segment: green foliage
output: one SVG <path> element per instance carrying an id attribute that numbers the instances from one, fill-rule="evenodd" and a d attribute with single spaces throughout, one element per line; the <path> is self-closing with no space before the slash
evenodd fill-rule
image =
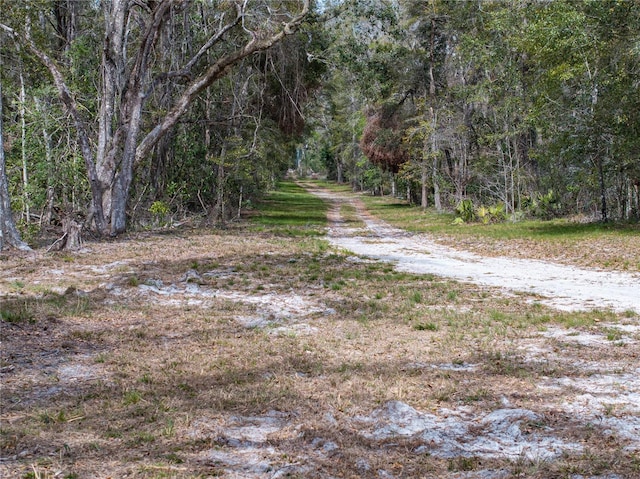
<path id="1" fill-rule="evenodd" d="M 167 204 L 162 201 L 156 201 L 152 203 L 148 211 L 153 215 L 155 224 L 166 224 L 166 218 L 169 212 L 169 208 Z"/>
<path id="2" fill-rule="evenodd" d="M 500 202 L 490 207 L 489 208 L 489 214 L 492 220 L 496 222 L 503 221 L 506 219 L 506 207 L 504 203 Z"/>
<path id="3" fill-rule="evenodd" d="M 481 205 L 476 209 L 475 213 L 478 219 L 484 224 L 488 224 L 490 220 L 491 216 L 490 217 L 489 209 L 483 205 Z"/>
<path id="4" fill-rule="evenodd" d="M 22 240 L 28 244 L 35 244 L 38 236 L 41 232 L 40 225 L 36 223 L 28 223 L 25 221 L 19 221 L 16 225 L 20 233 Z"/>
<path id="5" fill-rule="evenodd" d="M 253 218 L 254 223 L 263 227 L 268 227 L 270 231 L 291 236 L 316 236 L 324 234 L 324 228 L 326 221 L 327 206 L 322 200 L 306 191 L 294 182 L 285 181 L 278 184 L 278 189 L 270 193 L 257 207 L 257 214 Z"/>
<path id="6" fill-rule="evenodd" d="M 404 0 L 400 2 L 324 2 L 322 11 L 310 17 L 304 32 L 287 38 L 279 47 L 246 59 L 221 80 L 210 86 L 156 151 L 138 164 L 130 195 L 142 207 L 129 209 L 134 216 L 150 213 L 157 225 L 166 223 L 168 215 L 213 214 L 234 219 L 273 188 L 302 150 L 305 171 L 326 170 L 327 176 L 362 190 L 387 191 L 391 177 L 384 170 L 401 172 L 397 183 L 414 199 L 425 182 L 428 195 L 438 196 L 446 208 L 454 209 L 462 197 L 479 206 L 462 205 L 455 222 L 493 223 L 526 215 L 546 219 L 565 214 L 614 214 L 624 220 L 640 220 L 640 197 L 635 187 L 639 178 L 640 64 L 640 6 L 632 1 L 466 2 Z M 85 211 L 91 202 L 89 183 L 72 121 L 62 106 L 47 70 L 23 49 L 6 40 L 2 48 L 7 172 L 14 211 L 25 220 L 28 209 L 34 217 L 21 230 L 31 240 L 39 233 L 32 225 L 53 206 L 63 213 Z M 3 21 L 21 31 L 30 24 L 32 41 L 58 63 L 90 132 L 98 132 L 100 76 L 105 22 L 98 2 L 73 2 L 73 11 L 52 7 L 51 1 L 10 2 L 2 2 Z M 157 82 L 146 97 L 142 137 L 166 112 L 183 87 L 162 75 L 187 62 L 206 38 L 206 29 L 193 27 L 215 21 L 231 2 L 206 2 L 195 9 L 185 8 L 183 23 L 172 11 L 165 24 L 176 38 L 186 34 L 187 43 L 167 42 L 153 49 L 150 76 Z M 212 56 L 239 45 L 242 35 L 229 35 Z M 269 25 L 271 19 L 257 12 L 248 19 Z M 66 22 L 74 34 L 71 39 L 56 29 Z M 138 45 L 139 32 L 132 26 L 130 46 Z M 26 157 L 28 182 L 22 178 L 22 156 Z M 27 132 L 22 143 L 22 108 Z M 27 96 L 21 101 L 21 78 Z"/>
<path id="7" fill-rule="evenodd" d="M 528 197 L 524 198 L 522 206 L 525 211 L 533 217 L 545 219 L 550 219 L 556 216 L 560 209 L 559 197 L 550 189 L 546 194 L 536 193 L 533 198 Z"/>
<path id="8" fill-rule="evenodd" d="M 461 220 L 466 223 L 474 221 L 476 214 L 474 208 L 473 203 L 471 199 L 465 199 L 460 201 L 456 207 L 456 212 Z"/>
<path id="9" fill-rule="evenodd" d="M 489 207 L 482 205 L 474 208 L 472 200 L 468 199 L 464 199 L 458 203 L 456 210 L 457 216 L 454 221 L 454 224 L 470 223 L 476 220 L 484 224 L 494 223 L 504 221 L 506 218 L 506 209 L 504 203 L 498 203 Z"/>

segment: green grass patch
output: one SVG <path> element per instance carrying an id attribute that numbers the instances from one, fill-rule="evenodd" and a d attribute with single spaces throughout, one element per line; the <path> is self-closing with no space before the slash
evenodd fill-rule
<path id="1" fill-rule="evenodd" d="M 463 224 L 452 224 L 456 216 L 452 213 L 439 213 L 431 208 L 424 210 L 418 206 L 410 205 L 406 201 L 394 198 L 362 195 L 362 199 L 371 213 L 395 226 L 414 232 L 454 235 L 462 237 L 487 237 L 495 239 L 532 239 L 547 240 L 562 239 L 566 240 L 591 239 L 615 235 L 624 236 L 631 236 L 640 235 L 640 224 L 634 223 L 583 223 L 573 222 L 567 219 L 557 219 L 545 221 L 539 220 L 528 220 L 517 222 L 509 222 L 486 224 L 475 223 Z"/>
<path id="2" fill-rule="evenodd" d="M 319 236 L 324 235 L 324 229 L 327 223 L 327 205 L 319 198 L 309 193 L 305 189 L 293 182 L 287 181 L 278 184 L 277 189 L 269 194 L 257 207 L 258 214 L 252 218 L 255 225 L 268 228 L 270 232 L 287 236 Z"/>
<path id="3" fill-rule="evenodd" d="M 420 323 L 414 324 L 413 328 L 418 331 L 438 331 L 439 328 L 438 328 L 437 324 L 430 322 L 425 323 L 421 322 Z"/>

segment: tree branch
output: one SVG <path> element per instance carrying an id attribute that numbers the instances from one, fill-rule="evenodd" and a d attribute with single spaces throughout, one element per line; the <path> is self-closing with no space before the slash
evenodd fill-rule
<path id="1" fill-rule="evenodd" d="M 209 38 L 209 39 L 189 61 L 182 69 L 161 74 L 156 77 L 145 94 L 147 96 L 163 81 L 169 78 L 185 78 L 188 80 L 192 80 L 191 71 L 193 67 L 202 57 L 209 50 L 231 29 L 238 25 L 244 14 L 242 6 L 236 4 L 237 10 L 237 15 L 233 21 L 219 28 L 217 32 Z M 221 20 L 224 18 L 224 14 Z"/>
<path id="2" fill-rule="evenodd" d="M 289 22 L 285 22 L 280 30 L 271 36 L 262 40 L 252 38 L 243 48 L 222 57 L 209 67 L 206 72 L 191 82 L 183 93 L 161 121 L 148 133 L 139 145 L 136 151 L 136 161 L 143 159 L 153 148 L 164 134 L 175 125 L 188 108 L 196 96 L 206 88 L 227 74 L 232 67 L 241 60 L 254 53 L 266 50 L 287 36 L 295 33 L 309 11 L 309 0 L 304 0 L 303 7 L 300 13 Z"/>

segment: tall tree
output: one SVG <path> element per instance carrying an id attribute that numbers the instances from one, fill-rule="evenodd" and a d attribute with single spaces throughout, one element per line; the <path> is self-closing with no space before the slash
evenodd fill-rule
<path id="1" fill-rule="evenodd" d="M 0 250 L 2 250 L 5 242 L 10 245 L 18 249 L 27 251 L 31 249 L 27 244 L 22 241 L 19 233 L 16 227 L 11 208 L 11 204 L 6 173 L 3 134 L 3 112 L 2 85 L 0 82 Z"/>

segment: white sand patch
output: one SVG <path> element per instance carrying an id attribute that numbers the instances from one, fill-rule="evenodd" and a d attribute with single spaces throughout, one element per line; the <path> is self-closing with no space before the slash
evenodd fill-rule
<path id="1" fill-rule="evenodd" d="M 258 448 L 250 446 L 238 449 L 237 448 L 230 451 L 219 449 L 211 450 L 204 454 L 201 460 L 211 465 L 219 467 L 223 469 L 225 478 L 232 479 L 270 479 L 282 477 L 290 477 L 294 474 L 303 472 L 303 469 L 291 464 L 276 465 L 275 462 L 281 462 L 278 457 L 279 455 L 275 449 L 268 447 L 264 447 Z"/>
<path id="2" fill-rule="evenodd" d="M 122 260 L 106 264 L 97 266 L 92 266 L 88 268 L 94 273 L 103 274 L 110 273 L 114 269 L 118 268 L 130 270 L 129 266 L 130 262 L 129 260 Z"/>
<path id="3" fill-rule="evenodd" d="M 226 419 L 222 418 L 203 418 L 194 420 L 191 427 L 187 433 L 193 439 L 214 439 L 219 442 L 236 447 L 242 446 L 263 444 L 268 440 L 269 435 L 282 430 L 290 424 L 290 415 L 277 411 L 272 410 L 261 416 L 232 416 Z"/>
<path id="4" fill-rule="evenodd" d="M 626 479 L 616 474 L 608 474 L 593 476 L 584 476 L 580 474 L 573 474 L 569 476 L 569 479 Z"/>
<path id="5" fill-rule="evenodd" d="M 399 271 L 421 274 L 432 274 L 472 283 L 543 296 L 540 302 L 563 310 L 610 308 L 617 311 L 632 310 L 640 311 L 640 278 L 636 275 L 583 269 L 541 261 L 506 258 L 486 258 L 470 253 L 456 251 L 430 242 L 425 238 L 394 237 L 393 241 L 371 242 L 359 237 L 331 236 L 330 240 L 333 245 L 364 256 L 394 263 Z"/>
<path id="6" fill-rule="evenodd" d="M 524 422 L 537 423 L 542 420 L 536 413 L 525 409 L 498 409 L 482 417 L 463 411 L 440 410 L 438 415 L 419 412 L 407 404 L 399 401 L 392 401 L 368 416 L 355 418 L 355 422 L 369 428 L 360 433 L 366 437 L 378 440 L 385 440 L 400 437 L 409 437 L 420 439 L 424 444 L 418 452 L 427 452 L 435 456 L 447 458 L 462 456 L 467 457 L 503 458 L 507 457 L 512 459 L 525 458 L 533 460 L 549 460 L 560 456 L 565 452 L 577 452 L 583 450 L 581 445 L 563 441 L 550 435 L 543 435 L 523 432 L 521 426 Z"/>
<path id="7" fill-rule="evenodd" d="M 562 328 L 550 327 L 545 331 L 540 334 L 547 338 L 559 340 L 567 342 L 573 342 L 585 346 L 610 346 L 614 344 L 633 344 L 637 342 L 629 337 L 621 335 L 627 328 L 613 324 L 602 325 L 603 328 L 618 332 L 620 334 L 611 335 L 606 331 L 588 332 L 563 329 Z"/>
<path id="8" fill-rule="evenodd" d="M 566 377 L 549 380 L 540 386 L 549 389 L 578 391 L 578 394 L 573 394 L 570 400 L 563 403 L 564 409 L 574 414 L 591 415 L 604 413 L 613 408 L 621 412 L 640 414 L 640 367 L 633 372 L 620 374 L 598 374 L 587 377 L 572 378 Z"/>
<path id="9" fill-rule="evenodd" d="M 451 476 L 452 479 L 507 479 L 512 477 L 512 474 L 510 472 L 501 470 L 481 470 L 477 471 L 473 471 L 458 473 Z"/>
<path id="10" fill-rule="evenodd" d="M 73 364 L 63 365 L 58 368 L 57 375 L 58 378 L 61 382 L 86 381 L 94 380 L 100 378 L 101 372 L 99 368 L 95 366 L 91 366 L 75 363 Z"/>
<path id="11" fill-rule="evenodd" d="M 204 418 L 194 421 L 188 434 L 191 438 L 214 440 L 219 446 L 199 454 L 198 459 L 211 465 L 222 469 L 227 478 L 267 479 L 303 475 L 310 469 L 300 461 L 292 461 L 290 457 L 269 444 L 268 440 L 272 434 L 277 433 L 290 426 L 291 420 L 289 415 L 276 411 L 270 411 L 262 416 L 234 416 L 227 419 L 214 419 Z"/>
<path id="12" fill-rule="evenodd" d="M 587 377 L 572 378 L 566 377 L 555 379 L 551 379 L 540 385 L 541 388 L 567 395 L 566 399 L 561 403 L 560 408 L 585 423 L 590 423 L 600 428 L 604 434 L 610 434 L 629 441 L 625 449 L 635 451 L 640 450 L 640 367 L 633 372 L 617 374 L 599 374 Z"/>
<path id="13" fill-rule="evenodd" d="M 235 320 L 243 326 L 248 329 L 262 328 L 266 328 L 271 326 L 276 323 L 268 317 L 260 316 L 236 316 Z"/>
<path id="14" fill-rule="evenodd" d="M 421 362 L 412 362 L 407 364 L 404 368 L 406 370 L 419 370 L 431 368 L 445 371 L 464 372 L 472 372 L 477 370 L 480 365 L 471 363 L 444 363 L 436 364 Z"/>
<path id="15" fill-rule="evenodd" d="M 165 285 L 161 280 L 150 280 L 134 289 L 109 288 L 110 294 L 117 296 L 133 295 L 140 297 L 147 297 L 155 303 L 177 306 L 185 305 L 189 306 L 212 307 L 216 300 L 227 300 L 239 302 L 256 306 L 258 315 L 252 316 L 241 316 L 237 318 L 240 323 L 246 327 L 250 328 L 270 326 L 283 320 L 303 318 L 317 314 L 332 314 L 331 310 L 320 305 L 317 299 L 303 296 L 293 292 L 287 293 L 280 293 L 270 292 L 262 294 L 252 294 L 247 292 L 212 289 L 190 282 L 178 285 L 174 284 Z"/>
<path id="16" fill-rule="evenodd" d="M 317 333 L 318 329 L 315 327 L 302 323 L 298 323 L 287 326 L 283 326 L 277 327 L 271 330 L 270 333 L 273 334 L 286 336 L 291 335 L 311 335 Z"/>
<path id="17" fill-rule="evenodd" d="M 472 363 L 444 363 L 440 364 L 434 364 L 430 366 L 436 369 L 447 371 L 464 372 L 472 372 L 477 370 L 480 365 Z"/>

